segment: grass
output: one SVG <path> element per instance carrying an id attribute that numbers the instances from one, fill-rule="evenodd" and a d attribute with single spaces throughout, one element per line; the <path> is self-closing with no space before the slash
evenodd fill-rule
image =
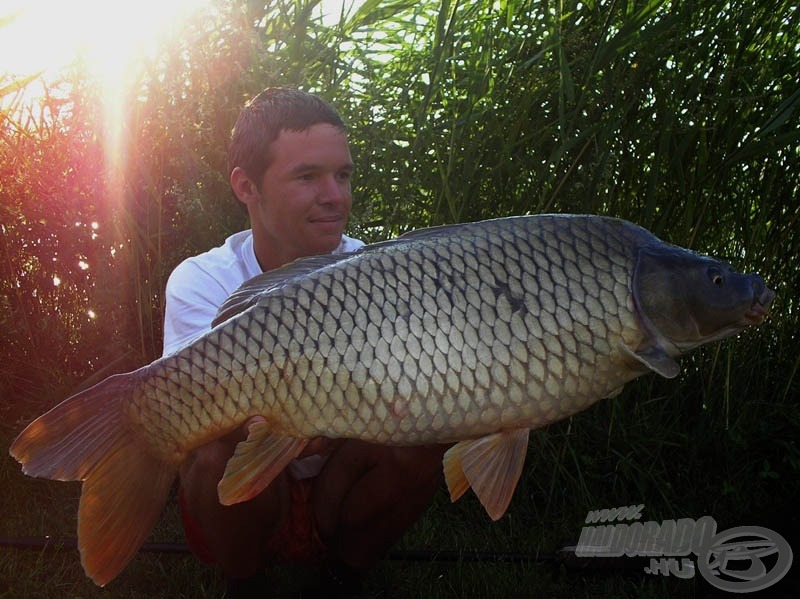
<path id="1" fill-rule="evenodd" d="M 545 541 L 558 546 L 557 535 L 543 527 L 529 527 L 524 515 L 513 513 L 498 524 L 491 524 L 473 499 L 452 507 L 443 489 L 422 521 L 414 527 L 389 559 L 383 560 L 366 580 L 368 591 L 383 597 L 453 597 L 530 596 L 537 588 L 553 596 L 597 595 L 612 589 L 614 593 L 635 594 L 647 587 L 660 586 L 659 580 L 647 586 L 641 575 L 572 575 L 561 565 L 553 561 L 541 563 L 507 563 L 495 561 L 403 559 L 411 549 L 429 551 L 435 556 L 438 551 L 533 552 Z M 0 598 L 103 597 L 222 597 L 224 585 L 218 572 L 185 555 L 141 553 L 120 576 L 103 589 L 97 587 L 82 573 L 76 549 L 31 550 L 0 548 Z M 76 486 L 14 480 L 6 502 L 25 496 L 25 510 L 12 521 L 3 521 L 2 534 L 73 536 L 78 492 Z M 308 579 L 309 571 L 299 567 L 285 567 L 273 574 L 279 597 L 295 597 Z M 151 538 L 157 541 L 180 541 L 181 533 L 175 507 L 171 504 Z M 15 479 L 14 466 L 3 460 L 3 476 Z"/>

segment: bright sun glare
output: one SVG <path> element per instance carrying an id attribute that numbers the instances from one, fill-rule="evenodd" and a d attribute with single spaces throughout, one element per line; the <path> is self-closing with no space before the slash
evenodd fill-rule
<path id="1" fill-rule="evenodd" d="M 169 29 L 178 26 L 190 14 L 208 4 L 209 0 L 69 0 L 2 0 L 0 11 L 0 19 L 12 19 L 0 27 L 0 71 L 13 76 L 26 76 L 41 72 L 45 79 L 53 79 L 66 66 L 79 59 L 91 75 L 108 84 L 116 82 L 141 58 L 153 55 L 157 48 L 158 37 L 169 34 Z"/>
<path id="2" fill-rule="evenodd" d="M 186 18 L 211 4 L 210 0 L 0 0 L 0 74 L 23 77 L 41 72 L 45 81 L 52 80 L 68 65 L 79 59 L 89 74 L 97 78 L 108 87 L 123 81 L 135 70 L 137 62 L 158 52 L 159 38 L 168 36 L 182 25 Z M 351 11 L 363 4 L 363 0 L 322 0 L 316 8 L 324 21 L 337 20 L 344 5 L 346 11 Z"/>
<path id="3" fill-rule="evenodd" d="M 104 117 L 109 126 L 107 138 L 104 142 L 112 163 L 120 163 L 123 159 L 122 131 L 118 125 L 122 120 L 122 101 L 127 89 L 136 79 L 142 65 L 159 51 L 160 41 L 178 33 L 188 18 L 205 9 L 211 9 L 212 0 L 0 0 L 0 90 L 11 82 L 38 74 L 37 80 L 24 85 L 21 106 L 35 105 L 47 86 L 58 80 L 70 65 L 79 64 L 82 71 L 101 86 L 104 106 Z M 324 22 L 338 19 L 343 6 L 347 12 L 363 4 L 363 0 L 322 0 L 315 9 Z M 0 108 L 18 100 L 16 93 L 0 94 Z"/>
<path id="4" fill-rule="evenodd" d="M 68 66 L 75 64 L 99 86 L 102 92 L 104 119 L 108 126 L 104 142 L 112 190 L 122 188 L 117 184 L 120 166 L 124 164 L 126 147 L 123 142 L 122 118 L 123 100 L 129 87 L 135 80 L 145 59 L 155 56 L 159 49 L 159 41 L 181 28 L 188 17 L 210 4 L 208 0 L 0 0 L 0 83 L 0 87 L 29 76 L 40 75 L 36 80 L 24 86 L 21 97 L 13 93 L 0 98 L 0 105 L 20 101 L 20 107 L 35 106 L 47 87 L 58 80 Z"/>

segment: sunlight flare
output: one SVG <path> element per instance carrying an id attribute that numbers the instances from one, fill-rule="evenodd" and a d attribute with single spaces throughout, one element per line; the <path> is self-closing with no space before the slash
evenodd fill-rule
<path id="1" fill-rule="evenodd" d="M 158 40 L 167 34 L 190 15 L 208 4 L 210 0 L 173 0 L 166 2 L 155 0 L 141 0 L 135 3 L 116 0 L 74 0 L 67 2 L 56 0 L 8 0 L 0 11 L 0 17 L 12 19 L 4 27 L 0 39 L 0 71 L 10 75 L 25 76 L 41 72 L 46 78 L 53 78 L 64 68 L 77 61 L 93 75 L 105 81 L 117 80 L 144 57 L 152 56 L 158 50 Z"/>
<path id="2" fill-rule="evenodd" d="M 11 79 L 39 75 L 38 80 L 24 87 L 23 105 L 34 106 L 47 94 L 48 87 L 66 78 L 69 86 L 70 69 L 78 71 L 100 89 L 106 135 L 104 141 L 110 193 L 113 199 L 121 193 L 122 174 L 127 156 L 124 126 L 125 119 L 124 100 L 141 75 L 145 64 L 157 56 L 163 41 L 177 34 L 190 17 L 210 5 L 211 0 L 141 0 L 134 2 L 115 0 L 73 0 L 69 3 L 58 0 L 9 0 L 0 9 L 0 20 L 4 21 L 0 43 L 0 76 Z"/>

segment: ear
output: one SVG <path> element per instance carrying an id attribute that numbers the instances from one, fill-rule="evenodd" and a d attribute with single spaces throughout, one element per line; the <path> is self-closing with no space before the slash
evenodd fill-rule
<path id="1" fill-rule="evenodd" d="M 247 175 L 243 169 L 239 167 L 235 167 L 232 171 L 230 177 L 230 184 L 235 194 L 240 201 L 248 207 L 259 200 L 261 196 L 256 183 Z"/>

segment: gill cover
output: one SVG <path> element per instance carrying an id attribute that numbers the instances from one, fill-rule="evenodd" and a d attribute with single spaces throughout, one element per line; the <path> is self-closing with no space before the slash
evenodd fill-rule
<path id="1" fill-rule="evenodd" d="M 727 263 L 669 244 L 643 246 L 640 250 L 633 279 L 633 295 L 638 314 L 645 328 L 651 335 L 651 343 L 635 350 L 627 348 L 630 354 L 651 369 L 668 378 L 676 377 L 680 370 L 674 357 L 704 343 L 721 339 L 736 333 L 748 324 L 746 317 L 763 282 L 757 275 L 745 275 L 738 273 Z"/>

